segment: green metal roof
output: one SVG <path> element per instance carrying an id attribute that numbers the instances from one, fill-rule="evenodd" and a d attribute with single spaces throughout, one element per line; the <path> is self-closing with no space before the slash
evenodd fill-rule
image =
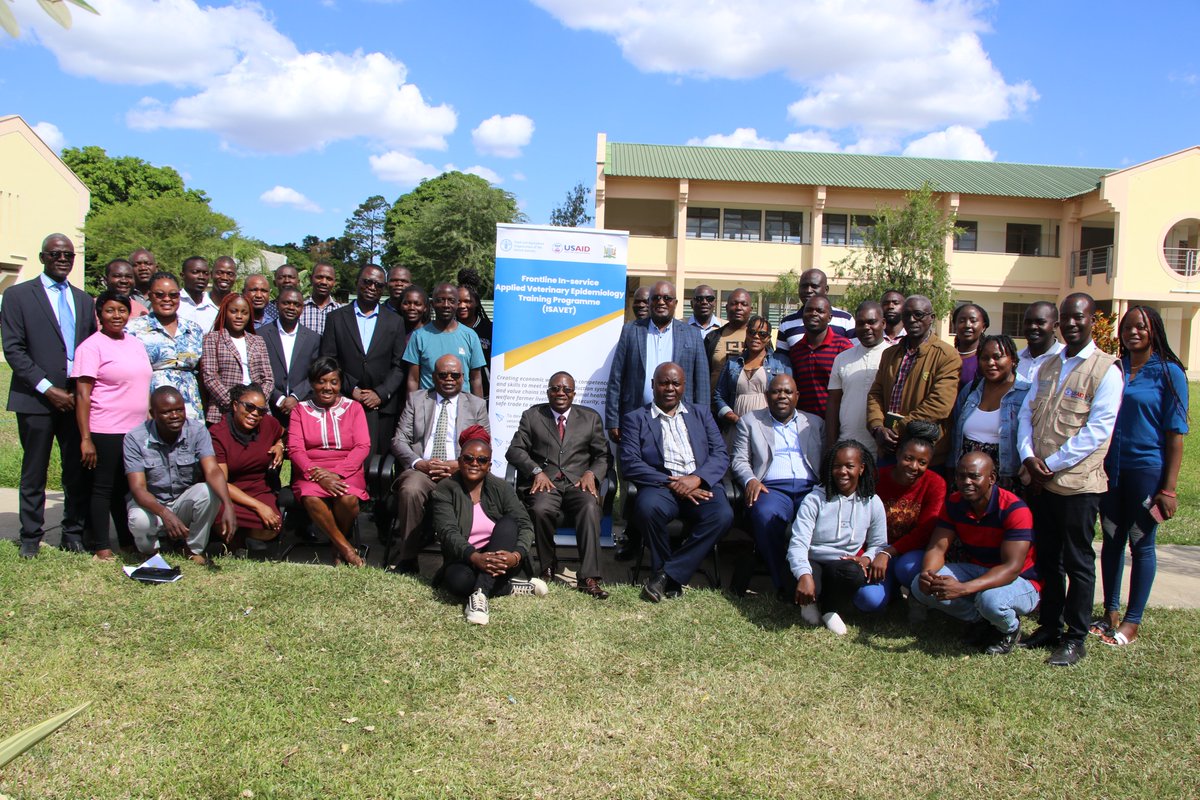
<path id="1" fill-rule="evenodd" d="M 1101 177 L 1115 170 L 1109 169 L 890 156 L 691 146 L 652 145 L 609 142 L 604 174 L 613 176 L 831 186 L 869 189 L 916 190 L 927 180 L 936 191 L 980 195 L 1052 199 L 1065 199 L 1097 189 Z"/>

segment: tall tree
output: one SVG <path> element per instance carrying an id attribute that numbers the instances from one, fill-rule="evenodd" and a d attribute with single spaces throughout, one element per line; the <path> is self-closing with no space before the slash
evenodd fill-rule
<path id="1" fill-rule="evenodd" d="M 490 184 L 484 178 L 459 172 L 449 172 L 423 182 L 412 191 L 400 197 L 388 212 L 386 228 L 389 243 L 386 258 L 409 267 L 416 282 L 428 288 L 441 281 L 454 281 L 460 268 L 474 268 L 483 278 L 488 292 L 494 276 L 494 259 L 497 223 L 526 222 L 526 217 L 518 208 L 515 196 Z"/>
<path id="2" fill-rule="evenodd" d="M 952 311 L 953 301 L 948 265 L 945 252 L 947 238 L 955 232 L 954 217 L 943 212 L 930 186 L 925 183 L 919 190 L 907 194 L 905 204 L 898 206 L 881 205 L 876 209 L 876 224 L 863 230 L 864 246 L 832 265 L 849 284 L 845 300 L 846 308 L 853 308 L 866 299 L 879 299 L 886 290 L 895 289 L 906 295 L 920 294 L 930 298 L 936 317 L 944 317 Z"/>
<path id="3" fill-rule="evenodd" d="M 388 202 L 383 196 L 375 195 L 370 197 L 360 205 L 346 221 L 345 236 L 353 242 L 355 258 L 359 266 L 371 263 L 380 264 L 385 246 L 384 227 L 389 208 Z"/>
<path id="4" fill-rule="evenodd" d="M 88 187 L 91 193 L 90 213 L 95 213 L 113 204 L 122 204 L 165 196 L 180 197 L 202 203 L 210 201 L 203 191 L 186 188 L 182 176 L 170 166 L 157 167 L 140 158 L 129 156 L 110 157 L 104 149 L 97 146 L 87 146 L 82 148 L 64 148 L 61 158 Z"/>
<path id="5" fill-rule="evenodd" d="M 564 202 L 553 209 L 550 216 L 550 225 L 569 227 L 583 227 L 592 222 L 593 218 L 588 212 L 589 208 L 588 198 L 592 190 L 579 182 L 567 192 Z"/>

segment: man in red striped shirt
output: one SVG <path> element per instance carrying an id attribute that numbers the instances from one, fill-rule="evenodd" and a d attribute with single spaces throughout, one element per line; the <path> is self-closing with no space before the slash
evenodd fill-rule
<path id="1" fill-rule="evenodd" d="M 995 468 L 991 458 L 983 452 L 970 452 L 959 459 L 955 475 L 959 491 L 949 497 L 926 550 L 922 570 L 911 586 L 913 600 L 973 624 L 972 639 L 991 655 L 1009 654 L 1016 646 L 1020 629 L 1019 616 L 1031 614 L 1039 602 L 1040 585 L 1034 572 L 1033 519 L 1028 506 L 1014 494 L 997 486 Z M 957 539 L 963 561 L 949 563 L 945 561 L 949 546 Z"/>
<path id="2" fill-rule="evenodd" d="M 833 306 L 825 295 L 817 295 L 807 301 L 802 310 L 802 318 L 806 334 L 788 350 L 798 392 L 797 409 L 815 415 L 824 421 L 828 395 L 828 386 L 834 360 L 838 354 L 852 347 L 852 342 L 830 326 Z"/>

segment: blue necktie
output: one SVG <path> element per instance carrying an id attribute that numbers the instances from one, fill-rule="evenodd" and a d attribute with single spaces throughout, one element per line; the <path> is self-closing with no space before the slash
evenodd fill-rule
<path id="1" fill-rule="evenodd" d="M 63 282 L 55 285 L 59 293 L 58 304 L 58 317 L 60 330 L 66 347 L 67 361 L 73 363 L 75 351 L 75 316 L 69 296 L 69 284 Z"/>

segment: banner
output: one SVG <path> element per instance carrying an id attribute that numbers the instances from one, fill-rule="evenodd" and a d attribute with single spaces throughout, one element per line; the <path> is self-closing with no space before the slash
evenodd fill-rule
<path id="1" fill-rule="evenodd" d="M 490 419 L 493 448 L 493 473 L 503 478 L 507 464 L 504 457 L 524 411 L 547 400 L 546 391 L 550 376 L 559 371 L 569 371 L 576 383 L 575 404 L 594 408 L 603 419 L 608 376 L 612 357 L 624 320 L 628 234 L 624 232 L 565 227 L 497 224 L 497 233 L 490 399 Z"/>

